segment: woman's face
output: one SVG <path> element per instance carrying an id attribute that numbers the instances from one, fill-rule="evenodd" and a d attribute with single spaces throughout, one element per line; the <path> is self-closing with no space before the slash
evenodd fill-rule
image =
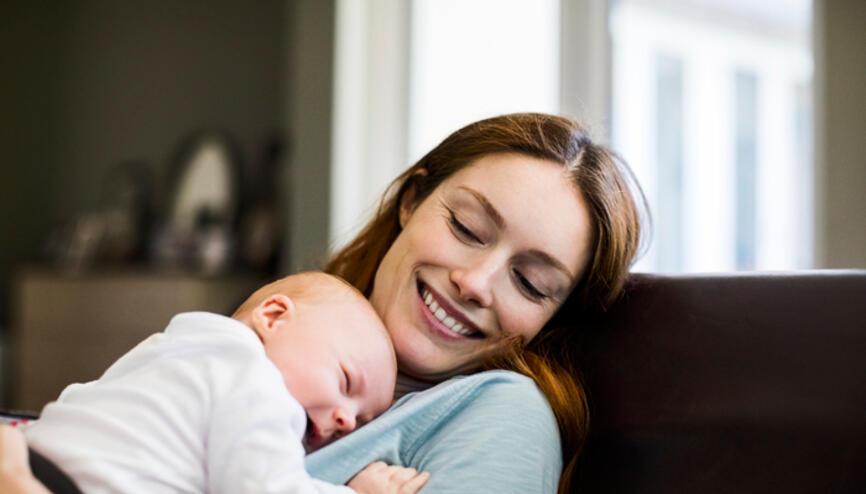
<path id="1" fill-rule="evenodd" d="M 587 259 L 591 234 L 589 213 L 582 197 L 557 163 L 510 153 L 487 155 L 448 178 L 420 204 L 410 204 L 410 197 L 400 210 L 403 229 L 379 265 L 370 300 L 383 319 L 392 337 L 401 371 L 418 379 L 439 380 L 477 366 L 507 336 L 519 336 L 526 342 L 534 338 L 572 290 Z"/>

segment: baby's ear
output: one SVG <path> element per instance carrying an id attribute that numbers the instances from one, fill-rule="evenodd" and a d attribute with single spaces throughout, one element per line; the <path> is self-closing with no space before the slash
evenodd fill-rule
<path id="1" fill-rule="evenodd" d="M 253 309 L 251 320 L 253 328 L 263 341 L 277 332 L 279 322 L 291 320 L 295 315 L 296 307 L 291 298 L 283 294 L 274 294 L 269 296 Z"/>

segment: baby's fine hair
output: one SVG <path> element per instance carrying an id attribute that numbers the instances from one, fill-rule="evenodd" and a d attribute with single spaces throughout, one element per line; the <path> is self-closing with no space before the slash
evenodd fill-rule
<path id="1" fill-rule="evenodd" d="M 238 317 L 251 311 L 269 296 L 280 293 L 284 294 L 296 300 L 314 302 L 346 300 L 342 297 L 358 297 L 366 302 L 366 299 L 360 291 L 341 277 L 316 271 L 309 271 L 290 275 L 267 284 L 253 292 L 234 312 L 233 317 Z"/>

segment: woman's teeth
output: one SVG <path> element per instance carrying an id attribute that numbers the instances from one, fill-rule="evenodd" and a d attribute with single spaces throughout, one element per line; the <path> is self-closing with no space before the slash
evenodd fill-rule
<path id="1" fill-rule="evenodd" d="M 424 289 L 422 291 L 423 300 L 432 314 L 445 326 L 455 333 L 465 336 L 470 336 L 474 334 L 474 331 L 467 328 L 450 316 L 447 313 L 442 307 L 440 307 L 428 290 Z"/>

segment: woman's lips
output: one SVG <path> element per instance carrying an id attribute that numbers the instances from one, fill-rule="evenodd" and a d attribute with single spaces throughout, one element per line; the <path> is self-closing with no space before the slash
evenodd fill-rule
<path id="1" fill-rule="evenodd" d="M 484 336 L 479 330 L 472 322 L 467 320 L 459 311 L 454 310 L 452 306 L 437 293 L 424 283 L 419 281 L 417 293 L 417 303 L 423 318 L 427 324 L 433 331 L 433 333 L 448 341 L 461 341 L 469 339 L 478 339 Z M 445 311 L 449 317 L 454 319 L 456 324 L 460 324 L 463 329 L 461 332 L 471 331 L 471 334 L 461 334 L 450 328 L 437 317 L 433 313 L 428 305 L 425 301 L 425 292 L 430 294 L 440 309 Z"/>

